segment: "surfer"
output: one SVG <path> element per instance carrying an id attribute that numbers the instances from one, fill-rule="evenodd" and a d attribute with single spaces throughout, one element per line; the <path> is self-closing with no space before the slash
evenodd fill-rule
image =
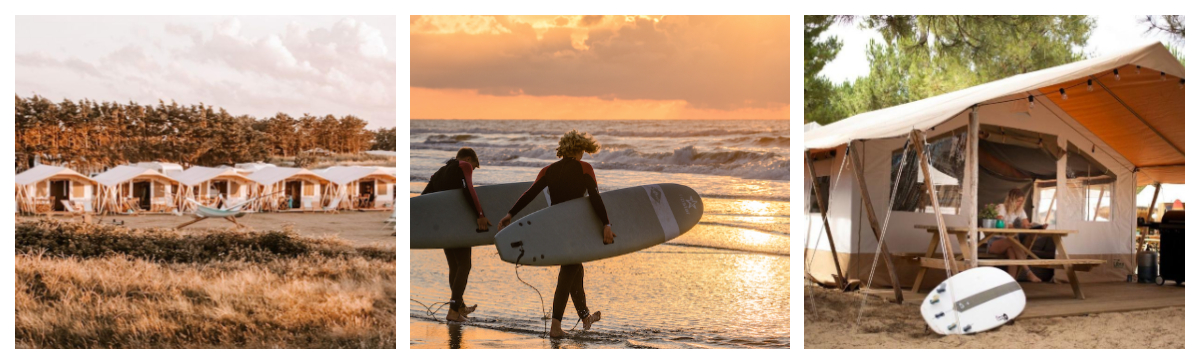
<path id="1" fill-rule="evenodd" d="M 556 153 L 561 160 L 541 169 L 533 185 L 520 197 L 509 212 L 500 222 L 500 230 L 511 223 L 512 217 L 525 207 L 547 188 L 552 206 L 557 204 L 581 197 L 587 192 L 594 211 L 603 224 L 603 244 L 612 244 L 614 237 L 606 211 L 598 189 L 598 183 L 592 166 L 581 160 L 585 152 L 593 154 L 599 150 L 599 145 L 591 135 L 573 130 L 561 136 Z M 561 324 L 568 295 L 574 303 L 578 315 L 586 331 L 595 322 L 601 320 L 601 312 L 590 313 L 586 304 L 586 296 L 583 285 L 584 271 L 582 264 L 561 265 L 553 302 L 553 318 L 550 335 L 556 338 L 565 336 Z"/>
<path id="2" fill-rule="evenodd" d="M 1030 228 L 1030 223 L 1023 206 L 1026 200 L 1025 194 L 1019 189 L 1012 189 L 1008 193 L 1004 203 L 997 207 L 997 215 L 1009 228 Z M 1015 260 L 1027 258 L 1024 250 L 1014 245 L 1016 242 L 1010 238 L 1002 236 L 994 236 L 987 243 L 987 251 L 991 254 L 1003 254 L 1009 259 Z M 1020 266 L 1025 270 L 1027 279 L 1031 282 L 1036 283 L 1042 282 L 1032 271 L 1028 266 Z M 1008 270 L 1015 280 L 1017 277 L 1017 267 L 1013 266 Z"/>
<path id="3" fill-rule="evenodd" d="M 430 181 L 421 194 L 425 194 L 450 190 L 461 189 L 469 202 L 473 205 L 477 218 L 476 231 L 487 231 L 490 223 L 484 213 L 473 185 L 472 178 L 473 170 L 480 167 L 479 160 L 474 150 L 468 147 L 459 149 L 454 159 L 450 159 L 430 177 Z M 478 305 L 466 306 L 463 298 L 472 264 L 471 247 L 443 249 L 446 257 L 449 269 L 449 283 L 452 293 L 449 310 L 446 317 L 448 321 L 462 322 L 476 309 Z"/>

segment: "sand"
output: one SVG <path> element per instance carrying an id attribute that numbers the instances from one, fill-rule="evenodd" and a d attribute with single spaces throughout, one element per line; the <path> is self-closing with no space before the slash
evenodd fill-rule
<path id="1" fill-rule="evenodd" d="M 365 245 L 381 244 L 389 246 L 396 244 L 396 237 L 392 235 L 394 230 L 383 223 L 391 216 L 392 211 L 361 212 L 350 211 L 335 214 L 317 213 L 260 213 L 248 214 L 237 221 L 257 231 L 279 230 L 289 223 L 294 231 L 307 236 L 336 236 L 356 244 Z M 95 223 L 112 224 L 114 220 L 132 228 L 173 228 L 194 218 L 190 215 L 178 216 L 166 214 L 136 216 L 126 215 L 106 215 L 93 217 Z M 200 231 L 235 228 L 231 223 L 220 219 L 209 219 L 186 227 L 183 231 Z M 40 218 L 41 217 L 18 217 L 18 221 Z M 55 216 L 59 219 L 69 219 L 65 216 Z"/>
<path id="2" fill-rule="evenodd" d="M 919 306 L 888 303 L 877 297 L 868 297 L 857 331 L 855 325 L 863 295 L 855 293 L 848 294 L 822 288 L 806 287 L 804 294 L 804 345 L 805 349 L 828 348 L 1066 348 L 1082 349 L 1105 348 L 1184 348 L 1184 307 L 1178 307 L 1153 310 L 1095 314 L 1081 316 L 1023 319 L 1019 318 L 1010 324 L 982 333 L 971 335 L 942 336 L 928 330 L 919 313 Z"/>

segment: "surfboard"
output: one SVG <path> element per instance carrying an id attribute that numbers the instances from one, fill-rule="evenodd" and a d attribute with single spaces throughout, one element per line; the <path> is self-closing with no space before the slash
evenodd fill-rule
<path id="1" fill-rule="evenodd" d="M 1021 314 L 1026 304 L 1025 294 L 1017 282 L 1003 270 L 993 267 L 980 267 L 967 270 L 951 277 L 940 284 L 922 302 L 920 310 L 923 317 L 932 330 L 942 335 L 961 334 L 968 334 L 985 331 L 1000 326 Z"/>
<path id="2" fill-rule="evenodd" d="M 513 183 L 481 186 L 474 188 L 486 215 L 493 225 L 487 232 L 476 232 L 476 217 L 474 209 L 461 190 L 443 191 L 410 198 L 410 249 L 439 249 L 469 247 L 494 244 L 494 237 L 498 230 L 499 220 L 504 217 L 519 197 L 531 186 L 532 182 Z M 543 190 L 543 196 L 535 199 L 514 218 L 519 218 L 549 206 L 548 194 Z"/>
<path id="3" fill-rule="evenodd" d="M 496 235 L 495 242 L 502 261 L 524 265 L 547 266 L 580 263 L 619 256 L 651 247 L 682 235 L 698 223 L 703 213 L 703 203 L 698 193 L 688 187 L 676 184 L 655 184 L 628 188 L 601 193 L 615 237 L 613 244 L 603 245 L 603 226 L 586 197 L 569 201 L 543 209 L 515 221 Z"/>

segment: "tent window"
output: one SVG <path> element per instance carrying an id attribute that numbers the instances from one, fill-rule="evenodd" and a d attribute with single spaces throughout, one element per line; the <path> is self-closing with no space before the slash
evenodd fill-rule
<path id="1" fill-rule="evenodd" d="M 829 197 L 829 188 L 830 176 L 825 176 L 823 177 L 816 177 L 817 185 L 816 191 L 819 191 L 821 200 L 820 200 L 828 209 Z M 820 214 L 820 206 L 817 204 L 816 193 L 810 188 L 808 202 L 809 200 L 809 213 Z"/>
<path id="2" fill-rule="evenodd" d="M 966 149 L 966 128 L 961 129 L 929 140 L 926 152 L 932 166 L 930 172 L 934 187 L 937 191 L 942 213 L 958 215 L 962 197 L 961 181 L 964 177 Z M 893 150 L 891 179 L 892 187 L 899 183 L 894 200 L 893 211 L 922 212 L 932 212 L 932 202 L 929 197 L 922 172 L 917 160 L 916 152 L 910 148 L 907 155 L 903 155 L 905 148 Z M 902 158 L 906 158 L 903 173 L 899 170 Z M 902 180 L 897 181 L 898 174 Z"/>
<path id="3" fill-rule="evenodd" d="M 1082 216 L 1082 221 L 1091 221 L 1104 222 L 1111 221 L 1112 215 L 1112 195 L 1114 191 L 1115 174 L 1091 157 L 1089 152 L 1070 144 L 1067 165 L 1067 186 L 1072 191 L 1072 196 L 1078 203 L 1073 204 Z"/>
<path id="4" fill-rule="evenodd" d="M 1053 212 L 1058 209 L 1058 203 L 1056 193 L 1057 187 L 1041 187 L 1035 188 L 1035 202 L 1036 212 L 1031 223 L 1040 224 L 1046 224 L 1056 226 L 1056 216 Z"/>

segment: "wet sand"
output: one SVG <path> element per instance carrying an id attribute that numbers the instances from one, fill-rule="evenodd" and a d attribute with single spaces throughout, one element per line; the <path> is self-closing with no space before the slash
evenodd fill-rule
<path id="1" fill-rule="evenodd" d="M 1151 310 L 1095 314 L 1083 316 L 1017 319 L 1011 323 L 989 331 L 972 335 L 941 336 L 929 330 L 920 315 L 918 305 L 897 305 L 873 296 L 868 297 L 857 330 L 855 325 L 863 295 L 855 293 L 846 293 L 820 288 L 804 287 L 804 347 L 808 349 L 831 348 L 856 348 L 860 349 L 889 348 L 1016 348 L 1024 349 L 1053 348 L 1087 349 L 1102 348 L 1127 348 L 1131 349 L 1184 348 L 1184 307 Z"/>
<path id="2" fill-rule="evenodd" d="M 237 219 L 242 224 L 259 231 L 280 230 L 289 225 L 294 231 L 307 236 L 335 236 L 357 244 L 393 246 L 396 242 L 392 229 L 383 222 L 391 217 L 392 211 L 379 211 L 367 212 L 345 211 L 337 214 L 315 213 L 251 213 Z M 93 217 L 94 222 L 104 224 L 123 223 L 130 228 L 171 228 L 192 220 L 193 215 L 178 216 L 167 214 L 137 216 L 127 215 L 106 215 Z M 235 228 L 233 224 L 221 219 L 212 218 L 186 227 L 182 231 L 200 231 L 230 229 Z M 41 218 L 39 217 L 19 217 L 18 221 Z M 70 219 L 65 216 L 54 216 L 58 219 Z"/>

